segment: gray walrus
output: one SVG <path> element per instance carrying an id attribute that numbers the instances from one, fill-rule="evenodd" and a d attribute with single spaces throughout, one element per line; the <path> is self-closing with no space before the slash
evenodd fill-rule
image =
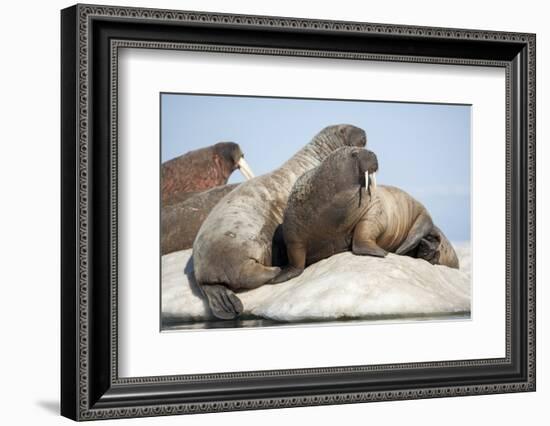
<path id="1" fill-rule="evenodd" d="M 345 147 L 337 150 L 324 160 L 321 165 L 301 176 L 296 182 L 290 195 L 282 226 L 283 236 L 287 251 L 289 263 L 270 283 L 279 283 L 300 275 L 306 266 L 338 253 L 350 250 L 355 254 L 384 257 L 389 252 L 407 255 L 426 256 L 426 260 L 458 268 L 458 259 L 448 240 L 444 238 L 445 249 L 437 248 L 436 239 L 444 236 L 439 229 L 434 227 L 431 217 L 425 207 L 405 192 L 397 188 L 388 186 L 376 186 L 375 174 L 378 169 L 377 156 L 372 152 L 361 148 Z"/>
<path id="2" fill-rule="evenodd" d="M 221 199 L 230 192 L 234 190 L 239 184 L 229 184 L 215 187 L 206 191 L 189 193 L 184 200 L 163 206 L 161 210 L 161 255 L 177 251 L 191 248 L 198 232 L 202 224 L 210 212 Z"/>
<path id="3" fill-rule="evenodd" d="M 255 288 L 264 284 L 279 274 L 280 268 L 272 264 L 272 249 L 276 228 L 281 224 L 289 195 L 296 180 L 304 173 L 317 166 L 336 149 L 345 146 L 354 146 L 361 147 L 366 145 L 366 133 L 361 129 L 351 125 L 333 125 L 323 129 L 302 149 L 275 171 L 255 178 L 243 183 L 220 201 L 208 216 L 201 227 L 193 245 L 193 259 L 196 280 L 207 299 L 213 314 L 220 319 L 233 319 L 243 311 L 242 303 L 233 291 Z"/>
<path id="4" fill-rule="evenodd" d="M 218 186 L 226 184 L 229 177 L 235 169 L 239 169 L 247 179 L 251 179 L 254 175 L 244 159 L 244 155 L 239 145 L 233 142 L 221 142 L 211 146 L 191 151 L 165 162 L 161 166 L 161 200 L 163 206 L 175 203 L 187 198 L 188 194 L 209 189 Z"/>

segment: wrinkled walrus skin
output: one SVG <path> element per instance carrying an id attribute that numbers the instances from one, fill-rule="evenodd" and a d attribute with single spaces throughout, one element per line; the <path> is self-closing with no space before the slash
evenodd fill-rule
<path id="1" fill-rule="evenodd" d="M 193 257 L 196 279 L 207 299 L 213 314 L 220 319 L 233 319 L 243 311 L 242 303 L 232 291 L 256 288 L 266 283 L 280 273 L 280 268 L 272 265 L 272 246 L 276 228 L 281 224 L 289 195 L 296 180 L 304 173 L 317 166 L 329 155 L 338 148 L 345 146 L 356 146 L 361 147 L 366 145 L 366 135 L 362 129 L 349 125 L 336 125 L 327 127 L 320 132 L 302 149 L 275 171 L 249 180 L 227 195 L 217 204 L 202 225 L 193 245 Z"/>
<path id="2" fill-rule="evenodd" d="M 441 230 L 435 226 L 429 213 L 423 205 L 403 190 L 395 187 L 381 185 L 375 189 L 373 199 L 366 214 L 358 224 L 354 231 L 354 243 L 352 249 L 355 254 L 362 254 L 378 256 L 384 256 L 389 252 L 404 255 L 410 255 L 430 261 L 434 264 L 439 264 L 458 269 L 459 265 L 458 258 L 454 249 Z M 429 241 L 433 242 L 429 247 L 421 248 Z"/>
<path id="3" fill-rule="evenodd" d="M 233 171 L 239 168 L 246 173 L 248 165 L 244 164 L 245 171 L 241 167 L 245 157 L 239 145 L 233 142 L 220 142 L 214 145 L 191 151 L 165 162 L 161 166 L 161 197 L 162 205 L 166 206 L 186 199 L 189 193 L 204 191 L 220 185 L 225 185 Z"/>
<path id="4" fill-rule="evenodd" d="M 177 251 L 191 248 L 198 232 L 202 224 L 208 215 L 218 202 L 226 195 L 235 189 L 240 184 L 231 184 L 215 187 L 206 191 L 191 193 L 187 194 L 184 200 L 179 202 L 163 206 L 161 210 L 161 253 L 162 255 Z"/>
<path id="5" fill-rule="evenodd" d="M 374 174 L 378 168 L 376 156 L 370 151 L 355 148 L 341 148 L 332 154 L 318 167 L 303 175 L 296 183 L 289 198 L 282 225 L 289 263 L 271 283 L 283 282 L 301 274 L 306 266 L 338 253 L 351 250 L 354 254 L 384 257 L 389 252 L 423 258 L 431 262 L 458 268 L 458 260 L 454 250 L 441 231 L 433 225 L 432 219 L 424 206 L 402 190 L 388 186 L 376 186 Z"/>

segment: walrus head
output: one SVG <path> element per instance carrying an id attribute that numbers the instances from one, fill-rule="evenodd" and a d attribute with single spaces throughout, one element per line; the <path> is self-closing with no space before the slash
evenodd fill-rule
<path id="1" fill-rule="evenodd" d="M 367 137 L 365 131 L 362 129 L 353 125 L 347 124 L 341 124 L 336 126 L 340 135 L 341 135 L 342 139 L 346 141 L 348 146 L 365 147 L 367 143 Z"/>
<path id="2" fill-rule="evenodd" d="M 330 155 L 340 148 L 345 147 L 364 147 L 367 142 L 367 137 L 365 131 L 358 127 L 348 124 L 336 124 L 325 127 L 315 135 L 311 141 L 307 144 L 283 165 L 281 169 L 298 177 L 302 175 L 306 172 L 318 166 Z"/>
<path id="3" fill-rule="evenodd" d="M 238 168 L 247 180 L 252 179 L 254 175 L 250 167 L 244 158 L 244 155 L 240 147 L 237 143 L 231 142 L 220 142 L 215 145 L 215 150 L 217 154 L 221 156 L 230 167 L 230 173 Z"/>
<path id="4" fill-rule="evenodd" d="M 356 149 L 351 152 L 352 159 L 355 160 L 358 175 L 357 177 L 359 184 L 367 190 L 371 195 L 371 192 L 376 190 L 376 173 L 378 170 L 378 164 L 376 155 L 371 151 L 364 149 Z"/>
<path id="5" fill-rule="evenodd" d="M 324 177 L 328 181 L 333 185 L 337 186 L 337 190 L 348 188 L 351 186 L 367 190 L 369 194 L 376 189 L 376 179 L 375 175 L 378 170 L 378 163 L 376 153 L 359 147 L 351 147 L 347 146 L 338 149 L 326 158 L 320 167 L 319 171 Z"/>
<path id="6" fill-rule="evenodd" d="M 350 124 L 338 124 L 336 125 L 332 125 L 325 127 L 314 139 L 314 143 L 318 138 L 320 143 L 326 145 L 331 148 L 330 153 L 343 146 L 354 147 L 365 147 L 367 143 L 367 137 L 365 132 L 363 129 Z"/>

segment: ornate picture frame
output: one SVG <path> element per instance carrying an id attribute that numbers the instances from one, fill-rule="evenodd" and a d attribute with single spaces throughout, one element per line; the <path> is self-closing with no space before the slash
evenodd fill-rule
<path id="1" fill-rule="evenodd" d="M 77 5 L 61 11 L 62 91 L 61 149 L 62 177 L 61 384 L 61 414 L 75 420 L 86 420 L 272 408 L 531 391 L 535 390 L 535 34 L 378 24 L 87 5 Z M 506 70 L 506 230 L 506 328 L 505 357 L 461 360 L 292 369 L 142 377 L 118 377 L 118 239 L 117 130 L 118 50 L 123 47 L 287 56 L 497 67 Z"/>

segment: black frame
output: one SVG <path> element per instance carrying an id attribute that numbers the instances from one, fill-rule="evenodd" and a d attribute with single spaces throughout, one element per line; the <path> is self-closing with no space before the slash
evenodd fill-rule
<path id="1" fill-rule="evenodd" d="M 535 391 L 535 35 L 531 34 L 298 19 L 84 5 L 76 5 L 61 12 L 62 85 L 61 150 L 62 231 L 61 334 L 61 414 L 75 420 L 253 409 L 525 391 Z M 122 47 L 208 50 L 281 55 L 332 57 L 354 60 L 372 60 L 494 66 L 505 68 L 507 77 L 507 207 L 506 216 L 507 338 L 506 358 L 368 366 L 327 367 L 319 369 L 285 370 L 182 376 L 119 378 L 117 360 L 116 208 L 117 198 L 116 127 L 117 49 Z"/>

